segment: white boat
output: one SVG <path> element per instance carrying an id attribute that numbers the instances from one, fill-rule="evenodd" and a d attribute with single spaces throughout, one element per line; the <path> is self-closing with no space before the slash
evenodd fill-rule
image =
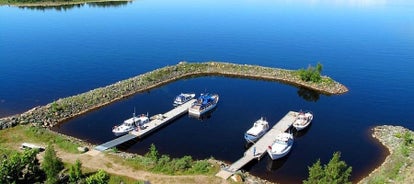
<path id="1" fill-rule="evenodd" d="M 196 102 L 194 102 L 188 110 L 189 114 L 192 115 L 199 116 L 208 111 L 214 108 L 217 104 L 219 99 L 219 95 L 217 94 L 210 94 L 206 93 L 208 94 L 201 94 L 199 98 L 198 98 Z"/>
<path id="2" fill-rule="evenodd" d="M 307 127 L 308 127 L 311 122 L 313 118 L 313 114 L 310 112 L 299 112 L 299 113 L 296 119 L 293 124 L 293 125 L 297 131 L 299 131 Z"/>
<path id="3" fill-rule="evenodd" d="M 143 114 L 140 116 L 139 117 L 135 116 L 135 113 L 134 113 L 132 118 L 125 120 L 121 125 L 113 127 L 112 132 L 117 136 L 119 136 L 127 133 L 143 125 L 149 121 L 148 115 Z"/>
<path id="4" fill-rule="evenodd" d="M 255 122 L 254 123 L 253 127 L 252 127 L 245 133 L 244 137 L 246 140 L 246 141 L 254 143 L 256 141 L 264 135 L 269 129 L 269 124 L 263 117 L 261 118 Z"/>
<path id="5" fill-rule="evenodd" d="M 274 142 L 271 146 L 268 147 L 267 151 L 272 160 L 277 160 L 275 159 L 281 158 L 287 155 L 290 151 L 292 147 L 294 142 L 293 135 L 288 133 L 281 133 L 277 135 Z"/>
<path id="6" fill-rule="evenodd" d="M 174 106 L 178 106 L 183 104 L 187 102 L 195 97 L 195 94 L 193 93 L 181 93 L 180 95 L 176 96 L 176 97 L 173 104 Z"/>

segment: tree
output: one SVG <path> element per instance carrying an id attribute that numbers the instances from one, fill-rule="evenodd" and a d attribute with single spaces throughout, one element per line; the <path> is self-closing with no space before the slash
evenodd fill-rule
<path id="1" fill-rule="evenodd" d="M 314 164 L 310 167 L 308 167 L 309 171 L 309 175 L 308 179 L 303 181 L 304 184 L 349 184 L 351 183 L 349 179 L 351 175 L 352 169 L 352 167 L 348 167 L 346 163 L 345 162 L 340 160 L 340 152 L 335 152 L 332 158 L 327 165 L 321 166 L 320 160 L 319 160 Z"/>
<path id="2" fill-rule="evenodd" d="M 104 184 L 108 183 L 109 180 L 109 176 L 105 171 L 100 169 L 99 171 L 98 169 L 98 172 L 92 175 L 87 178 L 86 179 L 86 183 L 89 184 Z"/>
<path id="3" fill-rule="evenodd" d="M 39 162 L 36 157 L 36 156 L 39 151 L 38 149 L 29 149 L 21 153 L 16 152 L 12 154 L 8 157 L 4 155 L 3 159 L 0 160 L 0 183 L 15 183 L 19 181 L 23 183 L 37 181 L 39 181 L 42 173 L 39 167 Z"/>
<path id="4" fill-rule="evenodd" d="M 45 151 L 44 159 L 42 164 L 42 168 L 45 173 L 47 178 L 46 183 L 51 184 L 58 183 L 58 176 L 59 172 L 63 169 L 63 163 L 60 158 L 59 159 L 56 155 L 56 153 L 52 144 L 49 144 Z"/>
<path id="5" fill-rule="evenodd" d="M 151 144 L 150 149 L 149 147 L 149 151 L 148 154 L 147 152 L 145 156 L 151 159 L 152 161 L 157 162 L 158 158 L 159 158 L 159 154 L 154 144 Z"/>
<path id="6" fill-rule="evenodd" d="M 316 68 L 310 65 L 308 67 L 305 71 L 305 69 L 300 69 L 298 72 L 301 79 L 302 80 L 308 82 L 306 81 L 316 82 L 320 82 L 321 78 L 322 80 L 321 74 L 323 65 L 318 62 Z"/>
<path id="7" fill-rule="evenodd" d="M 71 165 L 71 167 L 69 169 L 69 182 L 71 183 L 75 183 L 81 179 L 83 174 L 82 175 L 82 171 L 81 169 L 82 165 L 80 161 L 77 159 L 75 163 L 76 164 Z"/>

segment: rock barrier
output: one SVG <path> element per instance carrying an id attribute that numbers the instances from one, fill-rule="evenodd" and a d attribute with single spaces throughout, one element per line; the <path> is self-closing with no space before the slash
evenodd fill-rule
<path id="1" fill-rule="evenodd" d="M 219 62 L 209 62 L 195 63 L 182 62 L 173 66 L 168 66 L 154 70 L 107 86 L 94 89 L 84 93 L 60 99 L 46 105 L 36 107 L 24 113 L 0 119 L 0 130 L 20 124 L 31 124 L 35 126 L 52 127 L 62 122 L 93 110 L 138 93 L 150 90 L 155 88 L 184 78 L 188 78 L 204 76 L 221 76 L 243 78 L 277 81 L 295 86 L 307 88 L 327 95 L 336 95 L 345 93 L 349 90 L 345 86 L 333 80 L 326 76 L 322 76 L 322 82 L 318 83 L 306 82 L 301 80 L 297 71 L 251 65 Z"/>

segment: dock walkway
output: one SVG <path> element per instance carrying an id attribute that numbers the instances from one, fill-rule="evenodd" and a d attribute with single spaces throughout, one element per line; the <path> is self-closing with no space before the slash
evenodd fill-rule
<path id="1" fill-rule="evenodd" d="M 251 161 L 256 158 L 259 159 L 267 153 L 267 149 L 273 142 L 276 136 L 277 135 L 288 130 L 292 125 L 295 120 L 299 112 L 290 111 L 278 122 L 261 138 L 253 145 L 249 149 L 244 152 L 244 156 L 235 162 L 230 166 L 226 168 L 222 168 L 216 176 L 226 179 L 232 175 L 238 170 Z M 256 149 L 255 151 L 254 153 L 254 149 Z"/>
<path id="2" fill-rule="evenodd" d="M 117 138 L 113 140 L 107 142 L 95 147 L 95 150 L 102 151 L 103 151 L 121 144 L 126 142 L 135 138 L 141 138 L 147 135 L 161 127 L 167 124 L 173 120 L 188 112 L 188 108 L 197 100 L 193 99 L 163 114 L 157 115 L 159 116 L 155 119 L 143 125 L 144 128 L 137 131 L 136 130 L 132 131 L 125 135 Z"/>

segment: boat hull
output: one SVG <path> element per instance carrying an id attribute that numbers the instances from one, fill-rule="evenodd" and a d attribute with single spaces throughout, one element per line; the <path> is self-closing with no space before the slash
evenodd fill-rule
<path id="1" fill-rule="evenodd" d="M 291 148 L 292 147 L 288 148 L 285 152 L 277 153 L 272 153 L 269 148 L 267 151 L 271 159 L 274 160 L 279 159 L 285 156 L 290 152 Z"/>
<path id="2" fill-rule="evenodd" d="M 247 142 L 251 142 L 253 143 L 260 139 L 267 131 L 268 130 L 265 130 L 256 136 L 250 135 L 246 133 L 245 133 L 244 137 Z"/>
<path id="3" fill-rule="evenodd" d="M 188 110 L 189 115 L 196 116 L 200 116 L 205 113 L 215 108 L 219 100 L 219 96 L 216 94 L 214 95 L 214 101 L 210 102 L 211 103 L 206 106 L 201 106 L 201 105 L 196 103 L 191 106 Z"/>
<path id="4" fill-rule="evenodd" d="M 290 152 L 292 148 L 294 143 L 293 136 L 292 134 L 282 133 L 276 137 L 275 141 L 267 150 L 268 153 L 271 159 L 274 160 L 284 157 Z"/>
<path id="5" fill-rule="evenodd" d="M 128 133 L 133 130 L 135 130 L 133 128 L 126 130 L 121 130 L 123 131 L 119 130 L 114 130 L 117 128 L 113 128 L 115 129 L 111 132 L 113 132 L 115 136 L 119 136 L 124 135 Z"/>
<path id="6" fill-rule="evenodd" d="M 200 110 L 194 109 L 190 107 L 188 111 L 190 115 L 192 115 L 199 116 L 211 110 L 216 107 L 217 104 L 215 104 L 217 103 L 213 104 L 207 107 L 202 110 Z"/>

